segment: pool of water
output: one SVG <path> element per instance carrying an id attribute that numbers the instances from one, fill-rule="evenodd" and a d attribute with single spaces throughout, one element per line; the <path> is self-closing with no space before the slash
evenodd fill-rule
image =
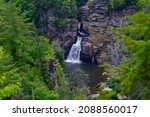
<path id="1" fill-rule="evenodd" d="M 87 84 L 90 90 L 91 94 L 93 94 L 97 93 L 98 89 L 97 90 L 96 85 L 100 83 L 100 82 L 104 82 L 107 80 L 102 76 L 102 72 L 99 67 L 98 69 L 98 65 L 95 64 L 80 62 L 82 63 L 75 64 L 69 63 L 65 63 L 65 68 L 64 70 L 66 75 L 70 74 L 75 68 L 80 68 L 83 72 L 84 70 L 84 73 L 89 75 L 89 83 Z"/>

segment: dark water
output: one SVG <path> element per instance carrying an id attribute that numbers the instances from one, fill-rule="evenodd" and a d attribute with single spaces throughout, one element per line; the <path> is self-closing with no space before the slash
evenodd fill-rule
<path id="1" fill-rule="evenodd" d="M 84 73 L 89 75 L 89 83 L 87 84 L 90 89 L 91 94 L 93 94 L 97 92 L 98 90 L 96 87 L 96 85 L 100 83 L 101 82 L 105 82 L 106 79 L 102 76 L 102 71 L 101 71 L 99 67 L 98 69 L 98 65 L 89 63 L 85 63 L 83 62 L 79 64 L 65 63 L 65 74 L 69 74 L 76 68 L 80 68 L 83 72 L 84 70 Z"/>

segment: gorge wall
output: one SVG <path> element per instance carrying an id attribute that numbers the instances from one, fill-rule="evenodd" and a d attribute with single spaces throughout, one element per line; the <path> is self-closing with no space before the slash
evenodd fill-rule
<path id="1" fill-rule="evenodd" d="M 80 20 L 81 21 L 83 26 L 82 29 L 89 34 L 88 37 L 84 37 L 82 42 L 81 59 L 81 60 L 86 62 L 105 63 L 103 62 L 110 63 L 116 65 L 117 65 L 122 55 L 120 49 L 122 48 L 122 44 L 121 44 L 115 39 L 111 30 L 111 28 L 116 27 L 120 27 L 130 25 L 132 25 L 132 23 L 126 19 L 121 19 L 125 16 L 131 15 L 137 11 L 136 7 L 131 5 L 127 7 L 120 11 L 110 11 L 108 7 L 108 0 L 93 0 L 93 2 L 89 4 L 87 2 L 85 5 L 78 8 L 77 14 L 75 18 L 73 24 L 68 18 L 66 27 L 62 30 L 62 29 L 56 27 L 54 24 L 55 17 L 53 17 L 53 14 L 50 9 L 46 14 L 47 19 L 48 23 L 43 29 L 46 33 L 49 39 L 53 40 L 54 39 L 59 39 L 63 48 L 65 52 L 65 56 L 67 56 L 72 45 L 72 44 L 76 42 L 77 36 L 77 30 L 78 20 Z"/>

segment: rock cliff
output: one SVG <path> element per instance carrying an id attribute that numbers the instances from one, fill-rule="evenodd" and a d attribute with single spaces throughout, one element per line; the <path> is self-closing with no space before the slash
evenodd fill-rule
<path id="1" fill-rule="evenodd" d="M 81 59 L 88 62 L 93 61 L 93 59 L 94 57 L 94 61 L 98 63 L 105 63 L 103 62 L 110 63 L 116 65 L 118 64 L 122 55 L 120 51 L 120 50 L 122 47 L 122 45 L 114 38 L 112 33 L 111 30 L 112 27 L 119 27 L 126 26 L 132 24 L 129 20 L 121 19 L 125 16 L 127 16 L 132 14 L 136 12 L 137 10 L 135 6 L 128 6 L 124 9 L 120 11 L 110 11 L 108 7 L 108 1 L 106 0 L 94 0 L 89 6 L 87 3 L 87 5 L 80 7 L 78 12 L 81 17 L 81 20 L 83 25 L 83 29 L 87 31 L 90 35 L 89 37 L 85 38 L 83 42 L 82 41 L 82 46 Z"/>
<path id="2" fill-rule="evenodd" d="M 50 9 L 47 13 L 47 24 L 44 28 L 44 30 L 49 38 L 53 40 L 58 38 L 60 41 L 63 48 L 65 52 L 65 56 L 68 54 L 71 47 L 73 43 L 75 43 L 77 35 L 77 21 L 81 21 L 83 25 L 83 30 L 89 34 L 89 36 L 84 38 L 82 44 L 81 59 L 82 61 L 100 63 L 105 63 L 103 62 L 110 63 L 116 65 L 117 65 L 122 55 L 120 51 L 121 47 L 122 49 L 122 44 L 121 44 L 114 38 L 112 33 L 111 30 L 112 27 L 118 27 L 130 25 L 132 24 L 129 20 L 121 19 L 125 16 L 131 15 L 132 14 L 136 12 L 137 10 L 135 6 L 128 6 L 122 10 L 120 11 L 110 11 L 108 7 L 108 0 L 93 0 L 93 2 L 89 4 L 88 3 L 83 6 L 79 7 L 77 12 L 77 16 L 75 19 L 73 24 L 71 24 L 69 19 L 68 19 L 66 27 L 62 29 L 57 28 L 54 24 L 55 17 L 53 17 L 53 14 Z"/>

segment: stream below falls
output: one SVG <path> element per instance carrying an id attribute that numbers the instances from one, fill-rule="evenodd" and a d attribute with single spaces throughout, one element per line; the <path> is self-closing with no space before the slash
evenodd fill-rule
<path id="1" fill-rule="evenodd" d="M 103 75 L 102 77 L 102 72 L 98 66 L 97 64 L 88 63 L 82 62 L 77 64 L 77 63 L 72 64 L 72 63 L 65 62 L 65 66 L 64 70 L 66 75 L 68 76 L 72 74 L 70 73 L 72 73 L 74 69 L 79 68 L 83 71 L 84 71 L 84 73 L 89 75 L 89 81 L 87 85 L 89 87 L 91 95 L 92 94 L 96 94 L 98 92 L 98 88 L 96 88 L 96 85 L 102 82 L 105 82 L 106 81 L 106 77 L 105 79 Z M 70 77 L 71 79 L 71 76 Z"/>

